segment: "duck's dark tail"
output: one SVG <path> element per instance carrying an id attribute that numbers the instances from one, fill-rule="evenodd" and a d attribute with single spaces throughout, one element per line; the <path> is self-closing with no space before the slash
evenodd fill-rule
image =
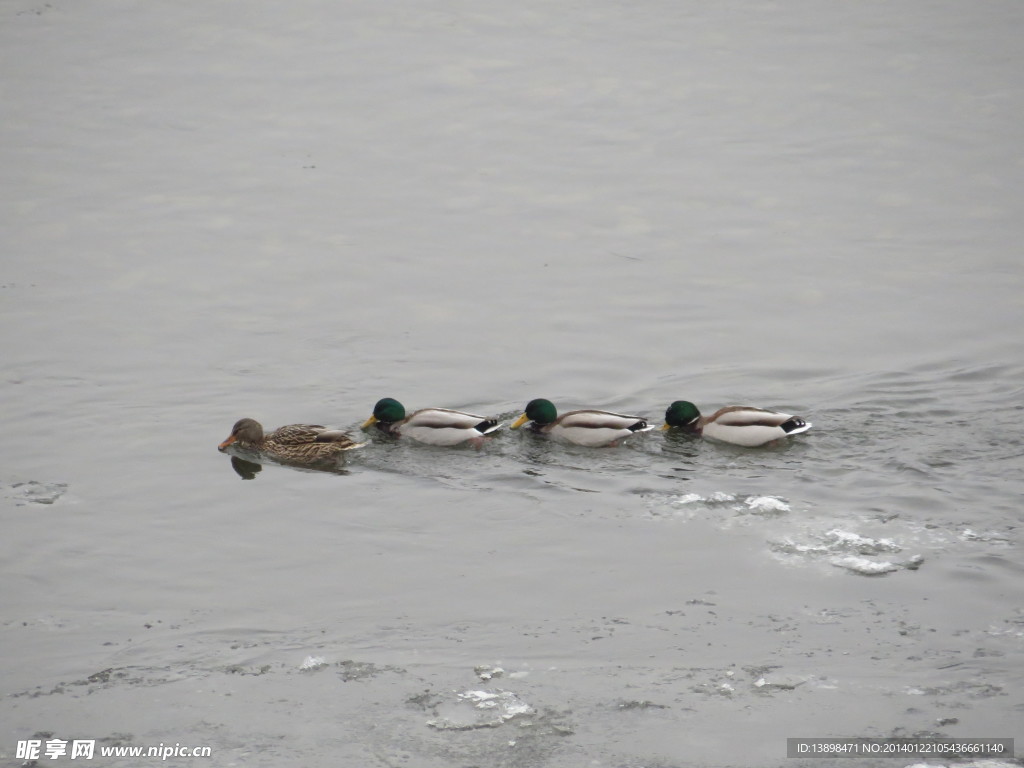
<path id="1" fill-rule="evenodd" d="M 475 429 L 482 434 L 488 434 L 496 430 L 500 427 L 499 421 L 492 419 L 487 419 L 475 425 Z"/>
<path id="2" fill-rule="evenodd" d="M 811 428 L 812 424 L 800 417 L 794 416 L 779 426 L 789 435 L 799 434 L 805 432 Z"/>
<path id="3" fill-rule="evenodd" d="M 654 429 L 654 426 L 649 424 L 645 419 L 641 419 L 629 427 L 627 428 L 632 432 L 644 432 L 649 431 Z"/>

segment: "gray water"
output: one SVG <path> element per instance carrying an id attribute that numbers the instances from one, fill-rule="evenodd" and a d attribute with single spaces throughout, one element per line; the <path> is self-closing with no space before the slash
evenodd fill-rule
<path id="1" fill-rule="evenodd" d="M 213 757 L 165 760 L 166 765 L 638 768 L 787 765 L 787 737 L 915 736 L 1016 737 L 1024 749 L 1024 593 L 1022 579 L 1024 235 L 1024 6 L 1014 2 L 713 3 L 361 2 L 133 3 L 13 0 L 0 4 L 0 264 L 2 591 L 0 595 L 0 756 L 14 766 L 19 739 L 93 739 L 99 745 L 210 745 Z M 268 465 L 245 481 L 216 448 L 237 418 L 334 424 L 356 431 L 380 396 L 513 418 L 531 397 L 659 417 L 671 400 L 688 398 L 707 410 L 738 402 L 800 413 L 815 427 L 783 446 L 751 451 L 652 432 L 615 449 L 584 450 L 506 431 L 479 451 L 373 441 L 334 475 Z"/>

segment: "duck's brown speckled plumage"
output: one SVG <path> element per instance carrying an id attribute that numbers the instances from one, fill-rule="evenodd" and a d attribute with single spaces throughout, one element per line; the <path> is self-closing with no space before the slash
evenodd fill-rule
<path id="1" fill-rule="evenodd" d="M 346 433 L 319 425 L 297 424 L 283 426 L 268 434 L 264 434 L 263 426 L 253 419 L 243 418 L 234 425 L 228 438 L 219 445 L 219 450 L 223 451 L 232 445 L 254 452 L 283 463 L 298 464 L 316 464 L 339 458 L 344 452 L 363 445 L 354 441 Z"/>

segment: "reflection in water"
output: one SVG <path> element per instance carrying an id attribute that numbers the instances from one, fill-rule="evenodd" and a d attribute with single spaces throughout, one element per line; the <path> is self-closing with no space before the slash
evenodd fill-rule
<path id="1" fill-rule="evenodd" d="M 700 452 L 702 447 L 700 437 L 689 432 L 677 429 L 664 431 L 661 451 L 668 454 L 691 459 L 696 458 Z"/>
<path id="2" fill-rule="evenodd" d="M 269 462 L 281 466 L 285 466 L 299 471 L 332 473 L 338 475 L 348 475 L 350 471 L 344 468 L 344 462 L 336 459 L 315 463 L 288 464 L 287 462 Z M 238 455 L 231 455 L 231 466 L 235 473 L 244 480 L 251 480 L 256 478 L 257 474 L 261 472 L 263 468 L 262 463 L 239 457 Z"/>
<path id="3" fill-rule="evenodd" d="M 235 472 L 244 480 L 250 480 L 255 478 L 258 473 L 262 471 L 262 467 L 260 464 L 243 459 L 236 456 L 231 456 L 231 465 Z"/>

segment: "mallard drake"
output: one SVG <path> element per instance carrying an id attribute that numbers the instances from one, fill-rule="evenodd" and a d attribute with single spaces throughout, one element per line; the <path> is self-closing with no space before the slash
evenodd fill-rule
<path id="1" fill-rule="evenodd" d="M 546 399 L 534 399 L 528 403 L 523 414 L 511 424 L 511 429 L 517 429 L 529 421 L 533 431 L 582 446 L 595 447 L 616 445 L 623 439 L 633 434 L 654 429 L 644 418 L 591 409 L 571 411 L 559 416 L 554 405 Z"/>
<path id="2" fill-rule="evenodd" d="M 675 401 L 667 409 L 662 430 L 677 427 L 696 435 L 745 447 L 756 447 L 809 430 L 812 424 L 797 416 L 748 406 L 732 406 L 721 408 L 710 416 L 702 416 L 694 404 L 687 401 Z"/>
<path id="3" fill-rule="evenodd" d="M 393 436 L 404 436 L 426 444 L 442 446 L 452 446 L 468 442 L 479 448 L 485 436 L 499 429 L 500 421 L 482 416 L 444 408 L 429 408 L 418 410 L 407 416 L 405 408 L 400 402 L 392 398 L 382 398 L 375 404 L 372 416 L 361 425 L 363 430 L 375 425 L 380 431 Z"/>
<path id="4" fill-rule="evenodd" d="M 243 449 L 264 455 L 279 462 L 295 464 L 314 464 L 338 458 L 344 452 L 364 445 L 353 440 L 344 432 L 319 425 L 299 424 L 283 426 L 265 435 L 262 425 L 254 419 L 244 418 L 236 422 L 229 436 L 217 447 L 222 452 L 233 444 Z"/>

